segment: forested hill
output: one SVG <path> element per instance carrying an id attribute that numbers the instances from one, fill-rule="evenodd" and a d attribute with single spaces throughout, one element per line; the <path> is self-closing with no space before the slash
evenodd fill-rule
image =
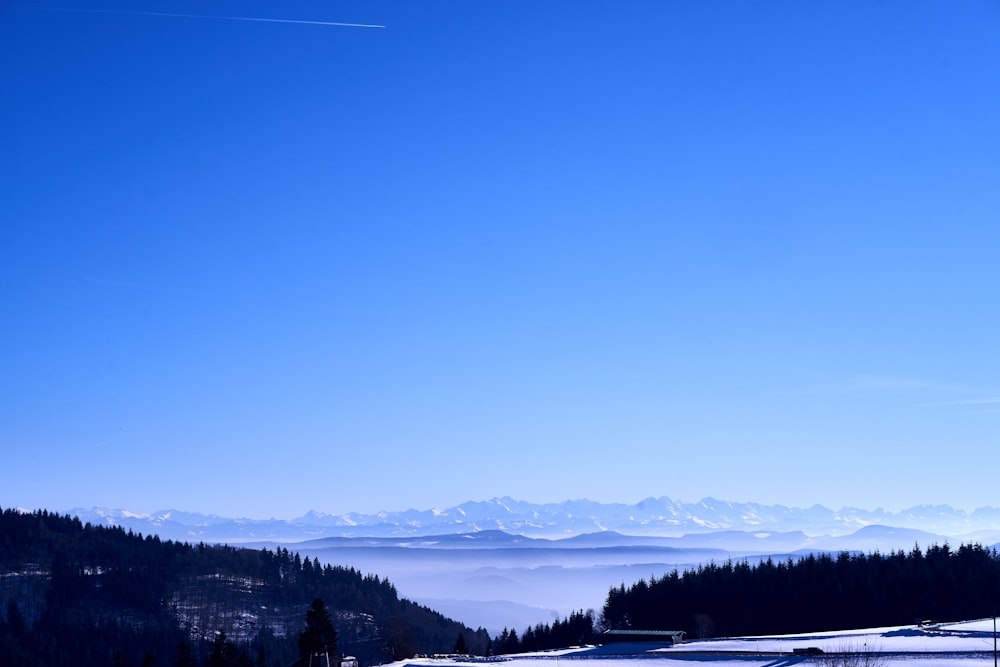
<path id="1" fill-rule="evenodd" d="M 693 637 L 781 634 L 909 624 L 919 619 L 954 620 L 991 616 L 1000 597 L 1000 558 L 995 550 L 966 544 L 953 551 L 947 544 L 922 551 L 916 546 L 909 553 L 868 554 L 811 555 L 802 559 L 775 562 L 769 559 L 754 566 L 746 562 L 713 563 L 690 570 L 610 590 L 603 612 L 604 625 L 610 629 L 683 630 Z"/>
<path id="2" fill-rule="evenodd" d="M 173 542 L 112 528 L 82 524 L 78 519 L 42 511 L 29 514 L 9 509 L 0 512 L 0 666 L 179 665 L 288 665 L 299 657 L 297 642 L 307 608 L 317 597 L 326 604 L 339 637 L 338 652 L 357 656 L 363 666 L 422 653 L 449 652 L 461 635 L 471 652 L 484 652 L 490 639 L 484 630 L 473 631 L 425 607 L 400 598 L 390 581 L 346 567 L 324 566 L 281 548 L 271 551 Z"/>

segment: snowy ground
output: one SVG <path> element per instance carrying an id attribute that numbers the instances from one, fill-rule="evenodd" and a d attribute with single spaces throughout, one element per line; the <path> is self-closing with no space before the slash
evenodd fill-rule
<path id="1" fill-rule="evenodd" d="M 601 667 L 652 667 L 649 660 L 655 660 L 656 667 L 690 667 L 696 662 L 700 667 L 710 663 L 728 663 L 733 667 L 791 667 L 800 663 L 804 667 L 834 667 L 831 654 L 844 652 L 869 656 L 868 667 L 890 667 L 905 663 L 910 667 L 986 667 L 994 664 L 994 620 L 984 620 L 916 626 L 905 626 L 799 635 L 748 637 L 692 641 L 671 647 L 648 644 L 614 644 L 508 656 L 489 661 L 517 663 L 509 667 L 555 667 L 553 663 L 584 660 L 601 660 Z M 479 667 L 486 661 L 437 657 L 416 659 L 397 664 L 401 667 L 460 667 L 464 665 Z M 817 647 L 825 653 L 818 656 L 795 655 L 792 650 Z M 863 667 L 862 661 L 855 663 L 854 667 Z"/>

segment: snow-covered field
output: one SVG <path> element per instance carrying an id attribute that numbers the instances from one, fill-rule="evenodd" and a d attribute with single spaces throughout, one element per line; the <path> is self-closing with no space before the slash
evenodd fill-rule
<path id="1" fill-rule="evenodd" d="M 993 648 L 993 618 L 957 623 L 932 624 L 921 626 L 904 626 L 795 635 L 755 637 L 693 641 L 670 648 L 674 652 L 705 651 L 753 652 L 791 652 L 794 648 L 817 647 L 827 653 L 849 650 L 874 652 L 886 654 L 910 653 L 923 655 L 932 654 L 961 653 L 965 654 L 989 652 L 991 661 Z"/>
<path id="2" fill-rule="evenodd" d="M 613 644 L 507 656 L 489 661 L 516 663 L 509 667 L 554 667 L 553 662 L 601 660 L 601 667 L 654 667 L 649 661 L 655 660 L 655 667 L 692 667 L 691 664 L 727 663 L 740 667 L 789 667 L 802 663 L 802 667 L 891 667 L 905 663 L 910 667 L 986 667 L 994 663 L 994 622 L 991 618 L 976 621 L 893 627 L 796 635 L 746 637 L 691 641 L 671 647 L 648 644 Z M 415 667 L 460 667 L 464 665 L 479 667 L 486 661 L 436 657 L 414 659 L 397 664 Z M 792 651 L 811 647 L 822 649 L 823 655 L 797 655 Z M 855 656 L 856 660 L 835 662 L 837 652 Z"/>

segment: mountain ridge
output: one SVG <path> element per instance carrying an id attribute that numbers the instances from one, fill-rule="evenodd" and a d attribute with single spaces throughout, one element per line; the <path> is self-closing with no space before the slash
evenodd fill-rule
<path id="1" fill-rule="evenodd" d="M 805 509 L 780 505 L 724 501 L 707 497 L 693 504 L 664 497 L 644 499 L 635 504 L 603 503 L 583 499 L 541 504 L 520 501 L 506 496 L 483 501 L 469 501 L 449 508 L 330 514 L 312 510 L 295 519 L 258 519 L 236 518 L 178 510 L 162 510 L 149 514 L 109 508 L 75 508 L 66 512 L 94 525 L 109 525 L 176 540 L 235 543 L 266 540 L 291 542 L 329 537 L 410 537 L 495 531 L 535 538 L 559 539 L 604 532 L 615 532 L 634 537 L 669 537 L 729 531 L 801 532 L 810 537 L 841 537 L 873 525 L 919 530 L 957 540 L 967 535 L 1000 535 L 1000 509 L 985 506 L 969 512 L 946 505 L 919 505 L 896 512 L 845 507 L 835 511 L 817 504 Z"/>

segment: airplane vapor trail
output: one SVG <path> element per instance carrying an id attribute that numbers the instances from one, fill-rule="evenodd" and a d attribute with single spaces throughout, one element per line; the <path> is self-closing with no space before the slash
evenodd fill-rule
<path id="1" fill-rule="evenodd" d="M 220 20 L 313 25 L 343 27 L 368 28 L 385 28 L 385 25 L 325 21 L 237 16 L 189 14 L 129 10 L 95 9 L 55 7 L 40 7 L 36 9 L 51 11 L 97 13 L 179 18 Z"/>

